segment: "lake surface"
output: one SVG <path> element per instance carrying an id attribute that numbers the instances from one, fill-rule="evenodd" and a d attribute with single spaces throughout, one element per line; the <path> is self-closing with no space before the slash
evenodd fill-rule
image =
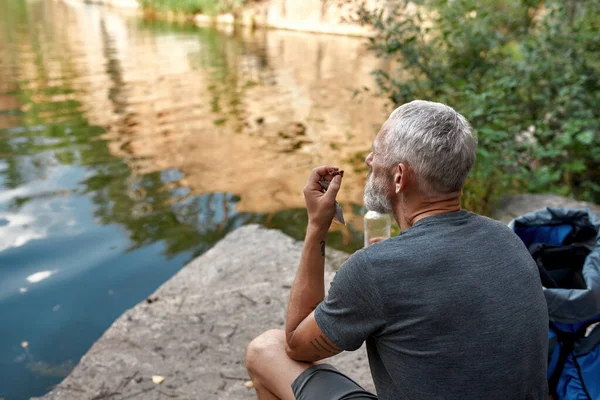
<path id="1" fill-rule="evenodd" d="M 362 193 L 366 171 L 363 160 L 386 113 L 383 101 L 373 97 L 371 71 L 385 65 L 365 50 L 363 39 L 274 31 L 261 32 L 225 31 L 150 23 L 105 7 L 52 0 L 3 0 L 0 5 L 0 273 L 0 399 L 19 400 L 42 394 L 64 378 L 92 344 L 123 311 L 141 301 L 191 259 L 205 251 L 226 234 L 243 224 L 260 223 L 302 239 L 307 220 L 301 190 L 313 166 L 334 163 L 347 171 L 339 197 L 350 225 L 334 227 L 328 244 L 350 251 L 362 246 Z"/>

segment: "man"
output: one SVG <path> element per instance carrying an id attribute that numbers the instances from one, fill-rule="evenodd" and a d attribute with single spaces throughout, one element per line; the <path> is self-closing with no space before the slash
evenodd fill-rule
<path id="1" fill-rule="evenodd" d="M 304 190 L 309 219 L 301 262 L 291 290 L 285 331 L 275 330 L 267 331 L 251 342 L 247 349 L 246 363 L 259 399 L 403 399 L 411 400 L 458 399 L 546 400 L 547 395 L 546 372 L 548 315 L 537 268 L 524 245 L 510 229 L 501 223 L 460 209 L 459 198 L 467 175 L 475 160 L 476 140 L 466 119 L 447 105 L 423 101 L 414 101 L 396 109 L 382 127 L 366 160 L 370 170 L 366 183 L 364 201 L 367 209 L 393 214 L 402 230 L 400 235 L 375 244 L 352 255 L 336 274 L 327 297 L 324 299 L 324 260 L 326 235 L 334 213 L 334 203 L 342 178 L 331 173 L 337 168 L 320 166 L 313 171 Z M 365 341 L 378 398 L 367 392 L 332 366 L 317 362 L 345 350 L 357 350 Z M 321 193 L 319 178 L 332 179 L 328 192 Z"/>

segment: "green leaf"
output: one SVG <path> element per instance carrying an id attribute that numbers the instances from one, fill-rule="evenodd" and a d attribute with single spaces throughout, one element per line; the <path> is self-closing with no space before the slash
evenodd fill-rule
<path id="1" fill-rule="evenodd" d="M 594 134 L 593 132 L 588 130 L 581 133 L 577 135 L 576 140 L 585 145 L 589 145 L 593 143 L 594 139 Z"/>

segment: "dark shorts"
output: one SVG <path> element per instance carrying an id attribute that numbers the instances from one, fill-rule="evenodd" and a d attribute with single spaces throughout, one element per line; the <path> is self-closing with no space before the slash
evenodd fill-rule
<path id="1" fill-rule="evenodd" d="M 292 389 L 296 399 L 301 400 L 370 400 L 377 399 L 376 396 L 366 391 L 358 384 L 331 365 L 327 364 L 317 364 L 304 371 L 296 378 L 292 384 Z"/>

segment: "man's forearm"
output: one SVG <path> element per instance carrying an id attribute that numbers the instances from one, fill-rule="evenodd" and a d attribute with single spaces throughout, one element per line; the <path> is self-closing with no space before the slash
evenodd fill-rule
<path id="1" fill-rule="evenodd" d="M 298 326 L 316 307 L 324 299 L 324 271 L 325 249 L 327 229 L 313 227 L 309 225 L 307 231 L 300 263 L 294 282 L 291 289 L 286 322 L 286 335 L 291 335 Z"/>

